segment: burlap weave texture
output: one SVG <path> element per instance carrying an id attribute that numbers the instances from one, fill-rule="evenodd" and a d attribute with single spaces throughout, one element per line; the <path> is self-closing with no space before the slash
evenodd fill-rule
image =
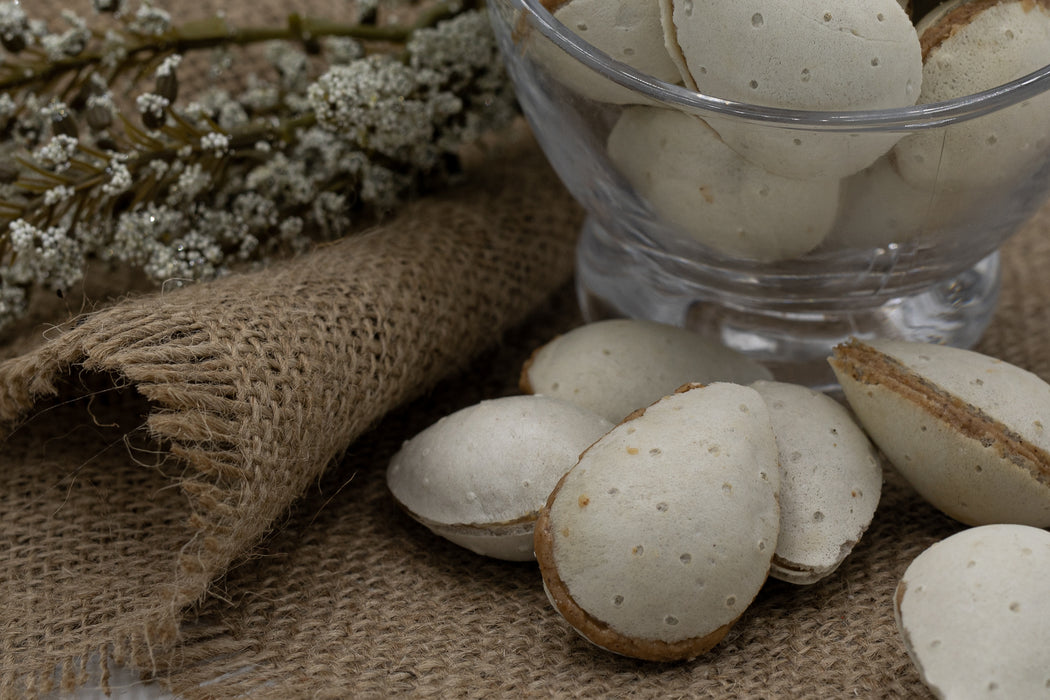
<path id="1" fill-rule="evenodd" d="M 391 225 L 320 249 L 283 266 L 137 299 L 82 317 L 77 325 L 30 353 L 0 364 L 0 419 L 15 425 L 0 459 L 0 515 L 3 558 L 0 569 L 0 690 L 7 694 L 33 690 L 60 664 L 71 681 L 72 660 L 98 650 L 151 669 L 176 640 L 183 610 L 202 598 L 210 585 L 266 534 L 286 509 L 343 449 L 393 407 L 413 398 L 495 340 L 569 276 L 579 212 L 533 147 L 498 154 L 477 179 L 456 191 L 411 207 Z"/>

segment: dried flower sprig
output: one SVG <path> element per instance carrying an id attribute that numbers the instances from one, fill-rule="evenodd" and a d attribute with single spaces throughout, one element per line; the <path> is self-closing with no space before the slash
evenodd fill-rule
<path id="1" fill-rule="evenodd" d="M 113 15 L 115 27 L 99 28 L 68 12 L 63 15 L 67 28 L 55 33 L 26 16 L 17 2 L 0 2 L 0 139 L 0 328 L 24 313 L 30 292 L 39 286 L 62 293 L 81 279 L 87 260 L 98 259 L 139 267 L 158 282 L 197 280 L 221 275 L 238 263 L 257 264 L 351 232 L 360 218 L 391 209 L 408 196 L 443 183 L 456 172 L 458 150 L 490 130 L 507 125 L 517 108 L 484 14 L 475 7 L 442 0 L 414 8 L 417 19 L 410 26 L 378 23 L 374 3 L 362 3 L 357 23 L 345 24 L 291 14 L 283 27 L 232 27 L 221 17 L 180 25 L 146 0 L 131 14 L 124 0 L 93 0 L 96 12 Z M 204 90 L 185 102 L 178 77 L 182 56 L 204 49 L 230 49 L 263 42 L 273 78 L 250 74 L 245 88 Z"/>

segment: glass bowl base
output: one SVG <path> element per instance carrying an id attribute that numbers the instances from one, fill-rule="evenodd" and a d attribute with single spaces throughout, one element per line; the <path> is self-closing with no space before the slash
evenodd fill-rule
<path id="1" fill-rule="evenodd" d="M 995 252 L 956 276 L 910 295 L 877 298 L 870 303 L 828 304 L 826 308 L 801 300 L 796 311 L 780 303 L 776 309 L 764 308 L 753 298 L 741 299 L 680 278 L 670 278 L 655 261 L 615 242 L 593 218 L 586 220 L 577 248 L 576 287 L 581 311 L 587 322 L 610 318 L 642 318 L 688 328 L 739 351 L 766 365 L 778 380 L 802 384 L 824 391 L 836 391 L 837 383 L 827 361 L 834 346 L 851 338 L 889 338 L 970 347 L 977 342 L 995 312 L 1000 286 L 999 252 Z"/>

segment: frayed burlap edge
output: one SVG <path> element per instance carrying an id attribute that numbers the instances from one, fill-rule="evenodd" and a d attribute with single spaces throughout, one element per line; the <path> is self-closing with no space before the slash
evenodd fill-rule
<path id="1" fill-rule="evenodd" d="M 571 275 L 573 235 L 580 222 L 580 213 L 532 146 L 494 158 L 471 183 L 446 196 L 414 205 L 389 226 L 318 250 L 282 267 L 129 301 L 80 319 L 79 324 L 31 353 L 0 364 L 0 419 L 11 425 L 37 404 L 64 391 L 62 379 L 87 372 L 129 383 L 152 404 L 147 429 L 189 467 L 177 482 L 186 497 L 191 538 L 179 552 L 158 552 L 158 559 L 178 558 L 178 575 L 142 605 L 152 612 L 148 626 L 115 627 L 107 638 L 48 640 L 52 653 L 31 649 L 2 666 L 18 669 L 13 679 L 6 674 L 0 696 L 18 692 L 18 686 L 46 688 L 55 667 L 77 668 L 89 654 L 125 659 L 148 670 L 155 651 L 175 644 L 183 611 L 205 597 L 212 581 L 259 542 L 286 508 L 348 444 L 392 408 L 416 396 L 498 338 L 499 331 L 513 325 Z"/>

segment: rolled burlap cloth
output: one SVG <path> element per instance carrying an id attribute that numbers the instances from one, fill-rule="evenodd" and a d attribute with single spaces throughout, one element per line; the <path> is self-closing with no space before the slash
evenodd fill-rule
<path id="1" fill-rule="evenodd" d="M 331 245 L 272 269 L 130 300 L 86 316 L 36 350 L 0 364 L 0 417 L 8 428 L 0 452 L 0 696 L 22 696 L 46 688 L 57 666 L 63 685 L 72 686 L 83 672 L 78 663 L 95 653 L 151 670 L 179 640 L 184 612 L 209 594 L 227 597 L 221 577 L 277 525 L 287 509 L 355 439 L 391 409 L 420 394 L 495 341 L 571 276 L 574 236 L 582 216 L 532 144 L 496 153 L 469 183 L 442 196 L 413 205 L 387 226 Z"/>

